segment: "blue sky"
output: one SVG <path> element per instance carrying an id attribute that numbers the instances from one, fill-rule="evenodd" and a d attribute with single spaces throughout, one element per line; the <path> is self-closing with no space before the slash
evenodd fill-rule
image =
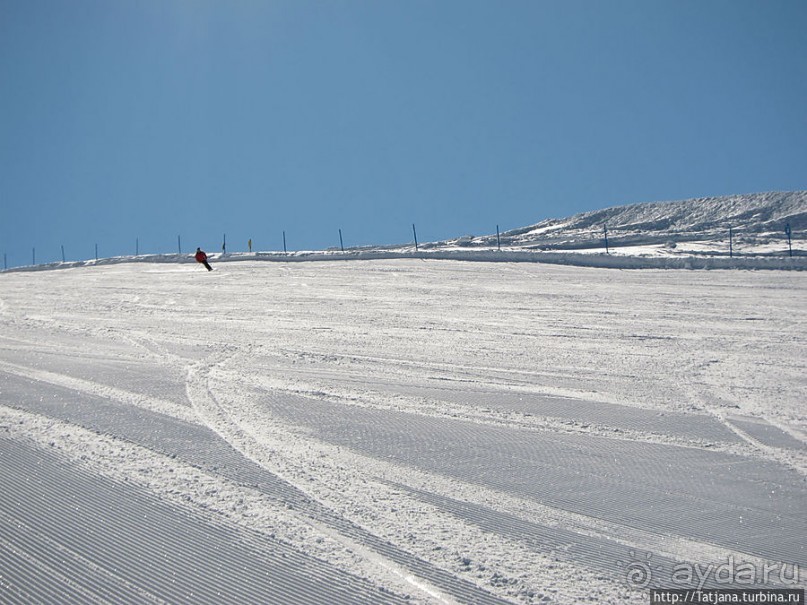
<path id="1" fill-rule="evenodd" d="M 34 246 L 38 262 L 60 260 L 62 244 L 69 259 L 92 258 L 96 242 L 102 256 L 133 253 L 138 238 L 141 252 L 173 252 L 180 234 L 186 252 L 201 246 L 215 252 L 226 232 L 229 250 L 243 250 L 251 237 L 259 250 L 280 250 L 284 230 L 291 249 L 321 249 L 337 245 L 341 227 L 346 245 L 410 242 L 413 222 L 422 241 L 489 233 L 617 204 L 775 190 L 807 189 L 807 6 L 803 0 L 328 0 L 0 0 L 0 248 L 10 266 L 30 263 Z"/>

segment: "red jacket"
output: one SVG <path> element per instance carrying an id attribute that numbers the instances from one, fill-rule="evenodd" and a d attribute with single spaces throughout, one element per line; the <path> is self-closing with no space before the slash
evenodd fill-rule
<path id="1" fill-rule="evenodd" d="M 205 252 L 199 249 L 198 249 L 195 255 L 195 258 L 197 262 L 202 263 L 206 261 L 207 260 L 207 256 Z"/>

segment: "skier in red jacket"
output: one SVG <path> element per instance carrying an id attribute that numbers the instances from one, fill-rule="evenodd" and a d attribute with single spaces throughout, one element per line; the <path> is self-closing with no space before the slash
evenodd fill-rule
<path id="1" fill-rule="evenodd" d="M 195 258 L 197 262 L 202 263 L 206 267 L 208 271 L 212 271 L 212 268 L 208 262 L 206 253 L 199 248 L 198 247 L 195 254 Z"/>

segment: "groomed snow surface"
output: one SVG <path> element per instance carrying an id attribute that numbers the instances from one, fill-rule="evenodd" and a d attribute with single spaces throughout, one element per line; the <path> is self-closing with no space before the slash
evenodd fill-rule
<path id="1" fill-rule="evenodd" d="M 212 274 L 197 265 L 141 262 L 0 275 L 0 603 L 646 603 L 650 587 L 803 587 L 807 576 L 807 304 L 807 275 L 802 271 L 632 271 L 525 263 L 406 259 L 317 262 L 216 262 Z"/>

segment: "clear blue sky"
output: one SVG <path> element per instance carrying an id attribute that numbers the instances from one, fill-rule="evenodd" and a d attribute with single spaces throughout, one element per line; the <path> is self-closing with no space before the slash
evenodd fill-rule
<path id="1" fill-rule="evenodd" d="M 61 0 L 0 0 L 0 247 L 10 266 L 29 263 L 35 246 L 39 263 L 60 259 L 62 243 L 69 259 L 92 258 L 96 242 L 102 256 L 133 253 L 137 237 L 141 252 L 173 252 L 180 233 L 186 252 L 199 245 L 216 252 L 226 232 L 229 250 L 244 250 L 250 236 L 259 250 L 279 250 L 285 229 L 290 249 L 319 249 L 337 245 L 340 227 L 347 245 L 408 242 L 414 222 L 423 241 L 525 226 L 545 219 L 618 204 L 760 191 L 807 189 L 807 3 L 803 0 Z"/>

